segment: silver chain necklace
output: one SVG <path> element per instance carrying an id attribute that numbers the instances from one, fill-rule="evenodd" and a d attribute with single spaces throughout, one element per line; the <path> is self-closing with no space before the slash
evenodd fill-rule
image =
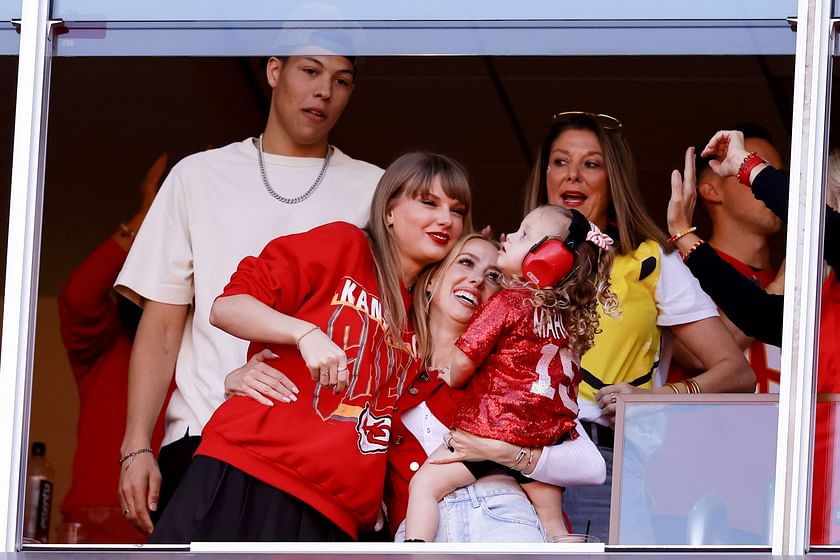
<path id="1" fill-rule="evenodd" d="M 293 198 L 287 198 L 274 191 L 270 184 L 265 170 L 263 144 L 263 136 L 261 133 L 259 137 L 258 154 L 258 161 L 261 177 L 266 190 L 275 199 L 283 203 L 290 204 L 297 204 L 309 198 L 320 185 L 324 177 L 334 150 L 333 146 L 329 145 L 323 164 L 318 175 L 313 183 L 305 193 Z"/>

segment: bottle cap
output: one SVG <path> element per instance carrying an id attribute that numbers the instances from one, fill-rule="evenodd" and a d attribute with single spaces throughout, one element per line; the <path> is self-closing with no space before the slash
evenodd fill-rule
<path id="1" fill-rule="evenodd" d="M 32 446 L 32 456 L 44 456 L 46 451 L 46 444 L 42 442 L 34 442 Z"/>

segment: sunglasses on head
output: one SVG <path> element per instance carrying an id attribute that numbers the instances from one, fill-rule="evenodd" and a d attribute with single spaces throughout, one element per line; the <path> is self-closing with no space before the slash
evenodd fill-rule
<path id="1" fill-rule="evenodd" d="M 615 117 L 605 114 L 597 114 L 589 112 L 579 111 L 567 111 L 558 113 L 553 116 L 552 123 L 560 122 L 573 119 L 576 117 L 587 117 L 593 120 L 605 130 L 618 130 L 623 127 L 622 123 Z"/>

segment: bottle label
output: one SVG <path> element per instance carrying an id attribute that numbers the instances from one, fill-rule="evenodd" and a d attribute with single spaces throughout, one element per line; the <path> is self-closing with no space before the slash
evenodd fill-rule
<path id="1" fill-rule="evenodd" d="M 51 512 L 51 505 L 53 490 L 53 484 L 50 480 L 42 479 L 40 483 L 38 498 L 37 518 L 36 529 L 36 534 L 35 538 L 42 543 L 48 543 Z"/>

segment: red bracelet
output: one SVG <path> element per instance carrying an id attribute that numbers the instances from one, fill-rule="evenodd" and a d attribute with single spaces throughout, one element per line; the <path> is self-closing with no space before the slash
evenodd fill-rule
<path id="1" fill-rule="evenodd" d="M 694 226 L 690 226 L 668 238 L 667 242 L 670 244 L 673 244 L 680 239 L 685 236 L 696 231 L 698 227 Z"/>
<path id="2" fill-rule="evenodd" d="M 739 168 L 737 174 L 737 178 L 738 182 L 748 187 L 751 187 L 749 179 L 752 171 L 758 164 L 768 163 L 755 152 L 750 152 L 744 159 Z"/>
<path id="3" fill-rule="evenodd" d="M 680 253 L 684 262 L 686 262 L 690 255 L 701 245 L 705 243 L 702 239 L 697 241 L 684 253 Z"/>

